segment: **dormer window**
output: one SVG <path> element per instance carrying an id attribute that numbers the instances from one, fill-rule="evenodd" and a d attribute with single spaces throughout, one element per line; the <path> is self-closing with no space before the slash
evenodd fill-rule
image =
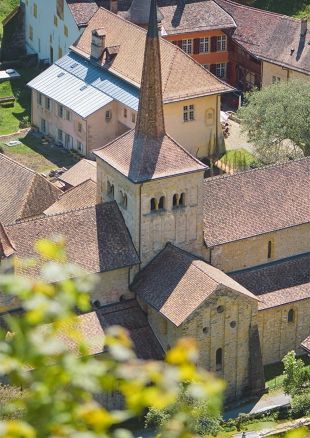
<path id="1" fill-rule="evenodd" d="M 109 182 L 111 181 L 107 181 L 107 194 L 110 198 L 114 200 L 114 185 Z"/>

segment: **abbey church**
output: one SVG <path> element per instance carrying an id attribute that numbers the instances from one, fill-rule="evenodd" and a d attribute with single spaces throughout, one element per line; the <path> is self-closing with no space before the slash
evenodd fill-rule
<path id="1" fill-rule="evenodd" d="M 293 349 L 300 355 L 303 351 L 299 345 L 310 335 L 310 158 L 303 159 L 229 175 L 206 177 L 207 166 L 171 137 L 165 128 L 160 48 L 158 30 L 156 1 L 152 0 L 145 49 L 144 60 L 136 127 L 94 152 L 97 167 L 95 200 L 92 206 L 77 202 L 91 197 L 81 195 L 81 186 L 71 187 L 62 197 L 75 193 L 76 208 L 47 212 L 46 205 L 34 215 L 20 218 L 13 223 L 0 214 L 0 260 L 35 257 L 33 246 L 37 239 L 61 235 L 65 236 L 68 259 L 79 266 L 90 275 L 96 275 L 101 279 L 91 297 L 95 315 L 103 330 L 109 325 L 118 324 L 127 328 L 133 339 L 138 356 L 145 359 L 160 358 L 180 337 L 189 336 L 197 340 L 200 352 L 200 365 L 224 378 L 227 382 L 227 398 L 234 399 L 250 393 L 258 394 L 265 389 L 263 365 L 280 361 L 287 352 Z M 19 274 L 38 278 L 40 274 L 36 267 L 19 267 Z M 4 297 L 0 307 L 3 312 L 17 307 L 19 303 L 5 302 Z M 94 191 L 95 183 L 88 180 L 87 190 Z M 15 173 L 20 171 L 15 162 L 6 165 L 15 166 Z"/>

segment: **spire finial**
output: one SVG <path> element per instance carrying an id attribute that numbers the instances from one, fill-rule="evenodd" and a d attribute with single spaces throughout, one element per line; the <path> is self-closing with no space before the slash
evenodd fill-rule
<path id="1" fill-rule="evenodd" d="M 161 138 L 165 133 L 162 96 L 161 65 L 160 54 L 160 44 L 158 31 L 157 14 L 157 7 L 156 0 L 151 0 L 148 30 L 146 39 L 143 68 L 140 92 L 140 98 L 135 134 L 136 137 L 141 136 L 152 138 Z"/>

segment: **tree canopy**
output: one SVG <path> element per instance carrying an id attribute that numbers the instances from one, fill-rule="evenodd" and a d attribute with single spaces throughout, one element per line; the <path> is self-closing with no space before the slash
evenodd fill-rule
<path id="1" fill-rule="evenodd" d="M 286 160 L 299 158 L 310 155 L 310 81 L 295 81 L 284 81 L 259 90 L 252 91 L 246 94 L 245 105 L 239 109 L 238 113 L 243 130 L 247 132 L 249 139 L 254 144 L 254 152 L 258 160 L 264 164 L 270 164 Z"/>
<path id="2" fill-rule="evenodd" d="M 218 400 L 223 390 L 223 382 L 197 366 L 198 352 L 194 341 L 187 339 L 180 340 L 176 346 L 168 352 L 165 361 L 144 361 L 137 359 L 133 351 L 131 341 L 124 329 L 115 327 L 104 331 L 104 352 L 99 357 L 90 355 L 88 346 L 78 328 L 76 310 L 80 313 L 89 311 L 89 276 L 74 278 L 70 274 L 76 273 L 76 268 L 66 264 L 63 242 L 53 243 L 42 241 L 37 244 L 37 251 L 47 262 L 42 269 L 41 278 L 50 278 L 61 273 L 68 279 L 58 283 L 47 283 L 42 280 L 34 281 L 9 274 L 0 275 L 0 292 L 16 296 L 20 301 L 23 311 L 21 315 L 10 314 L 6 319 L 7 330 L 0 332 L 0 379 L 5 377 L 13 389 L 7 393 L 7 399 L 1 407 L 0 428 L 0 437 L 11 438 L 90 438 L 99 437 L 130 438 L 132 434 L 124 425 L 124 421 L 143 414 L 146 408 L 166 409 L 178 400 L 178 410 L 173 412 L 161 431 L 161 438 L 195 437 L 199 434 L 192 431 L 190 418 L 197 403 L 207 400 L 210 412 L 218 407 Z M 116 393 L 123 397 L 124 405 L 122 410 L 110 410 L 98 402 L 98 395 Z M 73 353 L 63 341 L 63 336 L 77 347 Z M 188 398 L 179 397 L 185 382 Z M 22 398 L 19 392 L 22 387 Z"/>

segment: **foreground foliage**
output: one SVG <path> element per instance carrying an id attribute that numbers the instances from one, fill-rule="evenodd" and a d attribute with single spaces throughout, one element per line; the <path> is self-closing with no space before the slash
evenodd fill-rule
<path id="1" fill-rule="evenodd" d="M 283 376 L 284 374 L 283 386 L 286 393 L 292 395 L 292 416 L 296 418 L 303 416 L 310 415 L 310 366 L 306 366 L 301 359 L 297 359 L 294 351 L 290 351 L 283 359 L 284 369 Z"/>
<path id="2" fill-rule="evenodd" d="M 4 420 L 0 422 L 0 437 L 13 438 L 40 438 L 73 437 L 77 438 L 108 437 L 128 438 L 132 436 L 130 432 L 121 426 L 123 422 L 144 412 L 146 407 L 162 410 L 179 401 L 178 408 L 162 428 L 162 437 L 193 437 L 199 434 L 192 431 L 191 418 L 192 411 L 187 398 L 180 399 L 182 382 L 186 382 L 187 393 L 192 403 L 207 402 L 210 410 L 217 409 L 219 397 L 223 389 L 223 383 L 195 365 L 198 355 L 195 343 L 188 339 L 181 340 L 167 355 L 165 362 L 153 361 L 144 362 L 135 358 L 130 339 L 122 328 L 112 328 L 106 333 L 104 341 L 108 351 L 99 358 L 89 355 L 88 346 L 76 327 L 76 308 L 81 312 L 89 311 L 89 292 L 91 285 L 87 277 L 73 278 L 80 274 L 73 266 L 62 264 L 66 261 L 62 242 L 52 244 L 42 240 L 36 247 L 40 255 L 50 261 L 42 268 L 42 277 L 49 281 L 36 282 L 8 275 L 0 275 L 0 291 L 17 296 L 25 310 L 24 315 L 7 317 L 8 332 L 2 332 L 0 343 L 0 376 L 6 376 L 11 384 L 23 389 L 23 398 L 13 394 L 4 407 Z M 97 395 L 117 391 L 123 395 L 125 408 L 121 411 L 108 411 L 95 400 Z M 61 333 L 76 346 L 78 354 L 70 352 L 60 338 Z M 61 275 L 69 279 L 54 284 L 50 282 Z M 16 411 L 23 413 L 21 418 L 11 418 Z"/>
<path id="3" fill-rule="evenodd" d="M 283 82 L 255 91 L 246 94 L 246 104 L 238 112 L 243 129 L 248 132 L 249 139 L 254 146 L 255 154 L 258 160 L 264 164 L 269 164 L 310 155 L 310 125 L 308 121 L 310 120 L 310 82 L 298 81 Z"/>

